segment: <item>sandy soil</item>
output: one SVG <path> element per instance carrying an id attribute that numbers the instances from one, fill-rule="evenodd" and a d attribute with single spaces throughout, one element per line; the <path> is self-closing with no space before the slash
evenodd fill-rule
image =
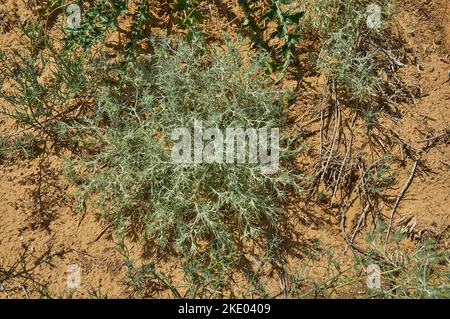
<path id="1" fill-rule="evenodd" d="M 45 284 L 52 296 L 67 296 L 66 281 L 68 264 L 78 264 L 82 270 L 82 286 L 74 295 L 88 297 L 90 289 L 96 289 L 112 297 L 126 297 L 128 293 L 124 281 L 124 261 L 118 252 L 108 229 L 98 238 L 106 226 L 97 220 L 95 213 L 89 207 L 83 216 L 73 210 L 72 188 L 63 178 L 57 154 L 51 150 L 34 159 L 8 158 L 0 162 L 0 266 L 6 269 L 15 265 L 20 275 L 13 281 L 5 283 L 0 297 L 39 297 L 38 293 L 33 288 L 39 284 Z M 408 139 L 412 145 L 423 148 L 427 133 L 439 134 L 449 129 L 450 83 L 450 10 L 448 0 L 423 1 L 399 0 L 395 22 L 398 32 L 404 39 L 407 52 L 416 51 L 419 67 L 413 63 L 402 71 L 405 81 L 419 81 L 423 96 L 414 104 L 404 105 L 407 110 L 395 129 Z M 416 239 L 428 232 L 438 234 L 447 230 L 450 220 L 449 208 L 450 204 L 450 150 L 448 145 L 442 145 L 431 150 L 424 158 L 429 169 L 418 174 L 398 210 L 397 219 L 408 216 L 416 225 L 409 230 Z M 300 216 L 299 221 L 294 223 L 299 234 L 297 239 L 310 244 L 319 239 L 322 246 L 335 252 L 335 257 L 345 264 L 350 256 L 340 235 L 338 220 L 317 207 L 311 207 L 300 209 L 292 209 Z M 31 10 L 15 0 L 0 0 L 0 47 L 4 48 L 18 46 L 17 30 L 13 27 L 17 21 L 25 21 L 32 16 Z M 304 78 L 311 86 L 302 93 L 304 100 L 298 105 L 299 115 L 308 102 L 313 103 L 317 91 L 314 87 L 318 78 Z M 398 167 L 399 178 L 398 185 L 393 194 L 397 194 L 409 175 L 412 163 L 408 160 L 406 165 Z M 11 135 L 18 130 L 10 120 L 0 115 L 0 134 Z M 129 243 L 135 258 L 143 258 L 143 248 L 137 243 Z M 341 296 L 358 296 L 358 291 L 343 291 Z M 294 257 L 286 267 L 295 269 L 296 263 Z M 318 269 L 315 275 L 319 277 L 324 274 Z M 384 214 L 388 215 L 389 209 L 385 208 Z"/>

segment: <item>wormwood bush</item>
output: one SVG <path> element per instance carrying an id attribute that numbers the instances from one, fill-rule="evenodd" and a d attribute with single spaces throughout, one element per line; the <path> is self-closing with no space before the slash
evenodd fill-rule
<path id="1" fill-rule="evenodd" d="M 226 42 L 226 49 L 217 46 L 207 47 L 203 42 L 195 40 L 191 45 L 181 40 L 174 42 L 164 39 L 157 39 L 153 41 L 154 53 L 122 70 L 111 71 L 111 82 L 101 88 L 94 116 L 87 120 L 81 131 L 90 133 L 90 140 L 99 144 L 99 151 L 87 158 L 80 158 L 68 169 L 71 174 L 81 173 L 83 197 L 97 195 L 99 204 L 103 207 L 103 217 L 112 222 L 119 229 L 137 231 L 147 240 L 166 250 L 174 250 L 188 259 L 186 265 L 215 263 L 223 274 L 223 264 L 231 265 L 229 258 L 236 250 L 236 241 L 251 238 L 264 240 L 267 232 L 274 231 L 278 222 L 283 218 L 282 209 L 290 191 L 299 191 L 300 174 L 287 161 L 301 149 L 291 137 L 280 140 L 280 170 L 274 175 L 264 175 L 256 164 L 177 164 L 171 161 L 171 132 L 178 127 L 193 128 L 194 119 L 203 121 L 203 128 L 282 128 L 284 124 L 282 112 L 287 103 L 289 94 L 270 85 L 270 80 L 264 73 L 265 55 L 258 54 L 250 60 L 245 59 L 233 44 Z"/>
<path id="2" fill-rule="evenodd" d="M 318 35 L 322 42 L 320 53 L 317 62 L 318 68 L 327 72 L 335 80 L 337 85 L 346 89 L 351 100 L 361 103 L 370 101 L 377 92 L 381 80 L 376 71 L 383 68 L 375 59 L 373 49 L 370 45 L 370 41 L 377 40 L 383 37 L 382 32 L 383 27 L 388 25 L 392 4 L 390 0 L 373 1 L 369 0 L 308 0 L 299 5 L 306 13 L 303 25 L 304 32 Z M 382 28 L 378 31 L 367 28 L 368 5 L 376 4 L 380 7 Z"/>

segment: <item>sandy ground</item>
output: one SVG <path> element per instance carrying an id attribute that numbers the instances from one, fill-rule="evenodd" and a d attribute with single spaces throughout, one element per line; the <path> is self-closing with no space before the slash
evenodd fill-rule
<path id="1" fill-rule="evenodd" d="M 58 157 L 52 152 L 43 152 L 44 154 L 32 160 L 17 158 L 0 161 L 0 266 L 7 268 L 15 265 L 20 275 L 13 282 L 5 282 L 0 297 L 39 297 L 33 287 L 44 283 L 53 296 L 67 296 L 67 267 L 72 264 L 80 265 L 82 272 L 82 287 L 74 293 L 76 297 L 89 296 L 89 289 L 96 289 L 111 297 L 126 297 L 128 293 L 124 282 L 124 261 L 118 252 L 108 229 L 99 239 L 95 240 L 106 227 L 96 217 L 95 212 L 88 208 L 83 216 L 73 210 L 72 187 L 63 179 Z M 449 129 L 450 83 L 449 79 L 450 63 L 450 8 L 447 0 L 421 1 L 398 1 L 398 14 L 394 22 L 405 41 L 405 46 L 411 53 L 415 49 L 418 57 L 420 76 L 416 77 L 417 65 L 411 65 L 403 70 L 405 78 L 411 81 L 419 81 L 422 88 L 422 98 L 407 106 L 403 117 L 395 129 L 408 139 L 413 146 L 423 146 L 424 132 L 441 133 Z M 419 237 L 426 232 L 441 233 L 449 226 L 450 188 L 450 152 L 448 145 L 442 145 L 431 150 L 425 157 L 429 170 L 418 175 L 398 209 L 398 218 L 409 217 L 415 220 L 415 225 L 411 230 L 412 235 Z M 297 222 L 298 239 L 307 242 L 320 241 L 324 248 L 335 251 L 337 259 L 345 263 L 350 254 L 344 252 L 345 244 L 340 235 L 337 219 L 316 207 Z M 15 29 L 10 27 L 18 20 L 25 21 L 31 16 L 30 10 L 14 0 L 0 0 L 0 45 L 2 49 L 19 45 Z M 398 168 L 399 177 L 398 186 L 392 193 L 397 194 L 409 175 L 412 163 L 408 161 L 405 166 Z M 7 135 L 13 134 L 17 129 L 10 120 L 0 115 L 0 133 Z M 130 243 L 131 250 L 137 258 L 142 258 L 143 250 L 138 243 Z M 306 100 L 314 95 L 314 87 L 302 93 Z M 343 296 L 349 295 L 355 297 L 356 291 L 343 292 Z M 287 267 L 296 268 L 294 258 Z M 313 85 L 318 79 L 305 79 Z M 299 103 L 299 111 L 306 103 Z M 388 215 L 389 209 L 385 208 L 384 214 Z"/>

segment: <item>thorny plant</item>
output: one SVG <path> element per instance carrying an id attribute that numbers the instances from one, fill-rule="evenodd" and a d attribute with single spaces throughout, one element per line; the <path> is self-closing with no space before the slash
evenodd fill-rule
<path id="1" fill-rule="evenodd" d="M 41 21 L 44 32 L 48 32 L 48 30 L 58 17 L 62 15 L 65 18 L 67 14 L 72 14 L 75 12 L 66 12 L 69 5 L 78 5 L 80 9 L 79 15 L 80 21 L 80 26 L 69 26 L 64 18 L 61 28 L 64 34 L 63 42 L 66 47 L 78 46 L 82 48 L 87 49 L 99 41 L 104 41 L 106 32 L 113 29 L 118 29 L 123 32 L 119 25 L 119 18 L 124 14 L 128 12 L 127 8 L 129 0 L 90 0 L 77 2 L 62 0 L 53 0 L 49 1 L 36 1 L 32 7 Z M 144 0 L 143 3 L 148 2 Z"/>
<path id="2" fill-rule="evenodd" d="M 117 30 L 119 35 L 119 45 L 123 46 L 127 60 L 133 57 L 136 51 L 136 44 L 150 34 L 146 26 L 153 19 L 160 19 L 149 14 L 149 7 L 160 7 L 162 15 L 168 15 L 171 21 L 175 22 L 179 28 L 186 31 L 188 40 L 202 33 L 201 25 L 208 17 L 201 8 L 206 2 L 202 0 L 179 0 L 163 3 L 159 1 L 146 0 L 133 2 L 136 8 L 134 13 L 130 14 L 130 0 L 98 0 L 82 2 L 82 13 L 81 26 L 77 28 L 64 28 L 65 37 L 64 42 L 67 47 L 78 46 L 86 50 L 90 48 L 96 43 L 105 41 L 107 32 L 111 30 Z M 267 65 L 270 73 L 279 71 L 277 81 L 284 77 L 286 70 L 295 59 L 293 50 L 300 38 L 300 22 L 303 12 L 296 11 L 291 9 L 292 1 L 276 0 L 268 2 L 240 0 L 239 4 L 246 19 L 243 28 L 249 28 L 253 34 L 254 46 L 263 48 L 269 52 L 273 58 Z M 59 9 L 65 8 L 69 3 L 65 1 L 51 1 L 39 6 L 39 12 L 47 23 L 52 14 L 59 13 Z M 132 14 L 130 30 L 126 31 L 121 26 L 120 20 Z"/>
<path id="3" fill-rule="evenodd" d="M 264 175 L 256 164 L 222 164 L 180 165 L 171 161 L 171 133 L 176 128 L 193 126 L 194 119 L 202 119 L 204 127 L 251 127 L 256 128 L 285 126 L 282 111 L 286 105 L 289 95 L 285 91 L 272 89 L 262 66 L 267 57 L 259 54 L 247 62 L 232 44 L 228 43 L 225 51 L 216 46 L 207 47 L 199 40 L 190 45 L 183 41 L 173 43 L 163 39 L 153 40 L 154 52 L 147 61 L 136 63 L 126 69 L 110 71 L 110 82 L 101 88 L 93 116 L 85 119 L 85 124 L 68 127 L 84 134 L 84 144 L 96 144 L 96 151 L 85 158 L 79 158 L 68 170 L 79 182 L 84 199 L 98 194 L 97 202 L 103 209 L 103 218 L 127 233 L 133 233 L 167 251 L 172 251 L 181 257 L 187 282 L 211 286 L 216 290 L 222 289 L 222 279 L 217 279 L 239 259 L 239 241 L 258 239 L 262 245 L 269 233 L 276 232 L 278 222 L 283 219 L 283 206 L 290 192 L 300 192 L 301 174 L 288 162 L 303 146 L 293 138 L 283 137 L 280 150 L 281 170 L 275 175 Z"/>
<path id="4" fill-rule="evenodd" d="M 187 35 L 188 39 L 192 39 L 193 37 L 198 35 L 201 31 L 199 24 L 203 22 L 207 18 L 202 12 L 199 8 L 199 6 L 202 0 L 178 0 L 173 4 L 172 8 L 175 14 L 175 20 L 178 26 L 183 30 L 187 30 Z"/>
<path id="5" fill-rule="evenodd" d="M 111 31 L 117 31 L 119 39 L 118 49 L 122 49 L 126 61 L 133 59 L 137 51 L 136 45 L 150 35 L 149 26 L 151 22 L 160 22 L 162 16 L 169 16 L 170 20 L 175 22 L 181 29 L 187 31 L 188 40 L 201 31 L 199 26 L 206 17 L 199 8 L 201 0 L 180 0 L 165 2 L 161 1 L 143 0 L 134 1 L 126 0 L 90 0 L 80 2 L 80 26 L 76 28 L 70 28 L 64 23 L 62 29 L 65 35 L 63 41 L 65 48 L 80 47 L 88 51 L 94 44 L 109 42 L 107 38 Z M 60 0 L 58 1 L 48 1 L 37 5 L 39 14 L 45 22 L 45 30 L 48 26 L 48 22 L 73 2 Z M 150 13 L 149 8 L 158 8 L 161 13 L 161 17 L 156 17 Z M 131 22 L 129 28 L 124 29 L 122 21 L 130 17 Z M 134 6 L 133 11 L 130 9 Z"/>
<path id="6" fill-rule="evenodd" d="M 300 31 L 300 20 L 304 14 L 304 12 L 292 10 L 287 4 L 292 4 L 292 1 L 274 0 L 268 2 L 256 0 L 239 0 L 238 2 L 245 16 L 244 27 L 248 27 L 251 31 L 255 47 L 262 47 L 271 54 L 274 58 L 268 65 L 270 74 L 278 70 L 279 74 L 277 78 L 277 82 L 283 78 L 291 62 L 295 61 L 295 56 L 293 51 L 294 45 L 298 43 L 300 38 L 299 29 Z"/>

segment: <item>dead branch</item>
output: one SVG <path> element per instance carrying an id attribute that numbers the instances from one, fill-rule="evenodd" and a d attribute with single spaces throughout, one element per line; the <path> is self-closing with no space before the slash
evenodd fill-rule
<path id="1" fill-rule="evenodd" d="M 384 251 L 386 254 L 386 250 L 392 227 L 394 215 L 397 208 L 400 202 L 401 201 L 412 182 L 413 181 L 417 166 L 419 161 L 417 160 L 413 163 L 413 167 L 411 173 L 409 177 L 398 196 L 397 197 L 396 201 L 391 211 L 388 229 L 387 232 L 384 247 Z"/>

